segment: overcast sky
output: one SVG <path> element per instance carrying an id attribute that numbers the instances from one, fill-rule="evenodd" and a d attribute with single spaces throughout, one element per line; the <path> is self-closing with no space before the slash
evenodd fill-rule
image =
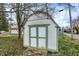
<path id="1" fill-rule="evenodd" d="M 69 18 L 68 5 L 66 4 L 60 3 L 62 4 L 56 4 L 56 3 L 53 5 L 52 3 L 52 6 L 54 6 L 57 8 L 55 9 L 56 11 L 53 16 L 54 16 L 54 19 L 58 25 L 62 27 L 69 26 L 70 26 L 69 22 Z M 78 17 L 79 13 L 79 8 L 77 3 L 75 4 L 70 4 L 72 5 L 71 12 L 72 16 L 72 20 L 73 20 Z M 15 19 L 15 15 L 13 14 L 12 18 L 13 18 L 16 23 Z M 58 10 L 61 10 L 64 9 L 62 12 L 58 12 Z M 12 15 L 8 16 L 11 17 L 11 16 Z"/>
<path id="2" fill-rule="evenodd" d="M 55 16 L 54 19 L 57 23 L 58 25 L 62 27 L 69 26 L 70 26 L 69 21 L 69 15 L 68 6 L 65 4 L 58 4 L 57 6 L 56 4 L 56 9 L 58 10 L 65 9 L 61 12 L 56 12 L 54 16 Z M 77 2 L 76 4 L 71 4 L 72 6 L 71 10 L 72 20 L 73 20 L 78 17 L 79 13 L 79 10 Z"/>

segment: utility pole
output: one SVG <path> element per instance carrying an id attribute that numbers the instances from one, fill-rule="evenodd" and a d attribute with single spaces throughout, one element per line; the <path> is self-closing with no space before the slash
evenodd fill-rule
<path id="1" fill-rule="evenodd" d="M 71 6 L 68 2 L 69 13 L 70 23 L 71 35 L 71 39 L 73 39 L 73 26 L 72 22 L 71 11 Z"/>

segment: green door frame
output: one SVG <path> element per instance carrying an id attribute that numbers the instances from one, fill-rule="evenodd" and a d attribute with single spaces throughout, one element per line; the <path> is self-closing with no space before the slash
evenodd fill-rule
<path id="1" fill-rule="evenodd" d="M 39 38 L 43 38 L 46 39 L 45 45 L 47 50 L 48 48 L 48 25 L 50 24 L 43 24 L 39 25 L 29 25 L 29 45 L 31 48 L 31 38 L 36 38 L 36 48 L 38 48 L 38 46 Z M 39 32 L 38 33 L 39 28 L 38 30 L 39 27 L 45 27 L 46 28 L 45 32 L 46 30 L 46 36 L 44 37 L 40 37 L 38 36 Z M 31 36 L 31 28 L 32 28 L 35 27 L 36 29 L 36 37 Z"/>

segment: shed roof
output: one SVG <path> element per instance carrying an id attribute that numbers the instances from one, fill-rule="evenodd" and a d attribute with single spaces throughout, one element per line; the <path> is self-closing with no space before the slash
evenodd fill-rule
<path id="1" fill-rule="evenodd" d="M 39 11 L 35 11 L 34 13 L 30 15 L 27 19 L 24 20 L 22 26 L 24 26 L 30 17 L 36 14 L 41 14 L 39 13 L 47 15 L 47 17 L 51 19 L 54 23 L 54 25 L 55 23 L 58 28 L 59 26 L 54 20 L 51 15 L 47 12 Z"/>

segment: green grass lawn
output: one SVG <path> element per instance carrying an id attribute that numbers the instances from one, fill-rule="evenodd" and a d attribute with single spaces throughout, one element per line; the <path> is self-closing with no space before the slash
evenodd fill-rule
<path id="1" fill-rule="evenodd" d="M 50 53 L 47 55 L 52 55 L 65 56 L 78 56 L 79 54 L 79 40 L 74 40 L 76 39 L 72 40 L 69 38 L 71 37 L 69 37 L 65 35 L 64 35 L 63 39 L 62 37 L 59 37 L 58 44 L 58 50 L 60 51 L 56 52 L 50 54 Z"/>
<path id="2" fill-rule="evenodd" d="M 23 46 L 23 41 L 21 38 L 20 41 L 18 41 L 17 36 L 18 35 L 13 35 L 13 34 L 10 36 L 5 36 L 1 37 L 0 35 L 0 55 L 8 56 L 6 55 L 12 56 L 10 55 L 14 56 L 18 56 L 21 55 L 22 56 L 24 51 L 26 50 Z M 76 55 L 74 56 L 79 55 L 79 41 L 77 40 L 72 40 L 68 37 L 64 35 L 63 40 L 61 36 L 59 36 L 58 43 L 59 46 L 58 49 L 60 51 L 56 52 L 52 52 L 54 53 L 48 52 L 48 55 L 56 55 L 63 56 L 61 55 L 67 56 L 65 55 L 69 56 Z M 17 46 L 20 45 L 17 43 L 20 43 L 21 47 Z M 25 53 L 27 53 L 26 51 Z"/>
<path id="3" fill-rule="evenodd" d="M 18 42 L 17 35 L 12 35 L 10 36 L 5 36 L 1 37 L 0 35 L 0 55 L 3 55 L 8 56 L 6 55 L 12 56 L 10 55 L 14 56 L 19 55 L 23 55 L 23 43 L 21 42 L 23 42 L 21 38 L 20 41 L 19 40 L 21 47 L 21 48 L 18 47 L 18 43 L 16 42 Z"/>

